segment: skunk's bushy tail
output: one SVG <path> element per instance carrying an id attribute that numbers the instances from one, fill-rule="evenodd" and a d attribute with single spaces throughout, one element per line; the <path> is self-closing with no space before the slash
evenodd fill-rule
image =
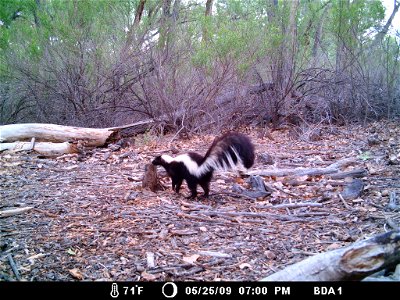
<path id="1" fill-rule="evenodd" d="M 197 176 L 201 176 L 212 170 L 220 169 L 221 170 L 228 170 L 235 169 L 242 170 L 250 168 L 254 163 L 255 156 L 253 144 L 247 136 L 236 132 L 230 132 L 220 137 L 216 138 L 208 150 L 197 170 Z"/>

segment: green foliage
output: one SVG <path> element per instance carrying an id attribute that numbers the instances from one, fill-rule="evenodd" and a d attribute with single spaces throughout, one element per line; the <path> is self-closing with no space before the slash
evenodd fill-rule
<path id="1" fill-rule="evenodd" d="M 172 82 L 181 76 L 183 81 L 189 85 L 191 80 L 212 82 L 214 77 L 226 77 L 226 85 L 235 78 L 249 85 L 255 83 L 252 75 L 256 69 L 263 81 L 275 83 L 282 88 L 283 99 L 288 93 L 288 89 L 296 85 L 300 72 L 309 69 L 328 69 L 335 73 L 339 61 L 346 67 L 347 77 L 359 82 L 379 82 L 391 88 L 390 96 L 395 97 L 399 71 L 399 45 L 395 38 L 389 36 L 377 47 L 370 49 L 374 38 L 382 26 L 385 10 L 380 0 L 300 0 L 294 20 L 295 29 L 290 27 L 292 0 L 215 0 L 211 16 L 205 17 L 205 1 L 181 1 L 175 21 L 173 17 L 176 2 L 172 0 L 170 12 L 163 12 L 163 0 L 146 0 L 141 22 L 132 26 L 139 0 L 39 0 L 1 0 L 0 8 L 0 93 L 16 107 L 27 99 L 41 100 L 34 105 L 47 108 L 57 97 L 64 106 L 58 111 L 68 111 L 71 106 L 81 114 L 105 105 L 107 96 L 110 103 L 128 91 L 132 93 L 126 98 L 139 97 L 143 101 L 134 84 L 140 79 L 143 88 L 145 77 L 152 78 L 154 66 L 174 71 L 167 75 L 164 81 L 169 83 L 161 89 L 167 93 L 176 93 L 176 87 Z M 25 94 L 15 92 L 20 85 L 35 89 L 36 95 L 27 90 Z M 355 74 L 363 74 L 363 78 L 354 79 Z M 374 57 L 380 59 L 371 64 Z"/>
<path id="2" fill-rule="evenodd" d="M 68 255 L 73 256 L 77 255 L 76 254 L 76 251 L 70 248 L 69 247 L 67 251 L 66 251 Z"/>
<path id="3" fill-rule="evenodd" d="M 357 157 L 360 159 L 364 161 L 370 160 L 371 158 L 371 153 L 368 151 L 364 152 L 361 152 L 359 156 Z"/>
<path id="4" fill-rule="evenodd" d="M 377 0 L 366 0 L 352 1 L 336 0 L 332 2 L 332 12 L 331 27 L 334 32 L 343 38 L 349 40 L 349 39 L 360 38 L 369 30 L 379 27 L 380 24 L 384 17 L 385 10 L 381 2 Z"/>
<path id="5" fill-rule="evenodd" d="M 214 68 L 216 64 L 221 62 L 230 63 L 234 63 L 238 72 L 242 74 L 246 73 L 252 64 L 260 57 L 266 54 L 266 49 L 275 39 L 276 35 L 266 35 L 273 32 L 273 27 L 267 28 L 260 24 L 265 18 L 265 16 L 260 16 L 255 8 L 259 1 L 249 1 L 247 4 L 242 1 L 221 1 L 217 2 L 217 10 L 218 14 L 212 18 L 201 18 L 201 29 L 206 31 L 208 35 L 208 40 L 198 39 L 201 41 L 196 46 L 196 50 L 192 57 L 192 61 L 196 67 Z"/>

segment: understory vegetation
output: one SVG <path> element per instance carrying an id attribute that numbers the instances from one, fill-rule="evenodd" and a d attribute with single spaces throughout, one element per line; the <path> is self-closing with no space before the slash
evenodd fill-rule
<path id="1" fill-rule="evenodd" d="M 391 23 L 399 8 L 400 3 L 395 1 L 385 20 L 385 8 L 381 1 L 319 0 L 306 1 L 256 0 L 243 1 L 233 0 L 100 0 L 96 1 L 34 0 L 3 0 L 0 4 L 0 123 L 41 122 L 90 127 L 106 127 L 123 125 L 146 119 L 156 119 L 156 129 L 186 132 L 205 132 L 246 125 L 272 124 L 275 128 L 283 123 L 304 124 L 363 122 L 385 118 L 389 119 L 398 117 L 400 112 L 400 33 L 393 30 Z"/>

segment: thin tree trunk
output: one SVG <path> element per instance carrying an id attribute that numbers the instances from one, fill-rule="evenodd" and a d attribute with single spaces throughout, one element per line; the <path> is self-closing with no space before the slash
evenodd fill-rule
<path id="1" fill-rule="evenodd" d="M 205 44 L 206 43 L 209 41 L 209 35 L 207 27 L 207 22 L 211 19 L 212 13 L 213 0 L 207 0 L 206 4 L 205 15 L 206 21 L 205 19 L 206 24 L 204 24 L 203 31 L 202 40 Z"/>
<path id="2" fill-rule="evenodd" d="M 140 0 L 138 7 L 135 14 L 135 18 L 134 21 L 133 26 L 136 27 L 138 26 L 141 20 L 144 8 L 144 7 L 146 0 Z"/>
<path id="3" fill-rule="evenodd" d="M 271 23 L 275 21 L 275 17 L 276 9 L 278 5 L 278 0 L 266 0 L 267 2 L 266 4 L 267 8 L 267 12 L 268 22 Z"/>
<path id="4" fill-rule="evenodd" d="M 394 7 L 391 15 L 387 21 L 385 25 L 380 32 L 376 35 L 374 40 L 373 42 L 373 46 L 374 46 L 381 42 L 387 33 L 392 23 L 392 22 L 400 7 L 400 2 L 397 1 L 399 0 L 393 0 L 394 2 Z"/>
<path id="5" fill-rule="evenodd" d="M 132 44 L 134 42 L 135 32 L 135 31 L 141 20 L 144 9 L 144 6 L 146 2 L 146 0 L 140 0 L 140 1 L 137 8 L 136 9 L 134 21 L 130 27 L 127 33 L 127 37 L 124 48 L 123 47 L 122 53 L 122 57 L 126 57 L 129 48 Z"/>
<path id="6" fill-rule="evenodd" d="M 317 59 L 318 55 L 318 50 L 320 46 L 320 44 L 322 33 L 323 24 L 325 19 L 325 17 L 330 6 L 328 5 L 326 5 L 323 11 L 317 24 L 316 32 L 315 34 L 312 52 L 312 57 L 313 55 L 314 60 Z M 314 65 L 315 67 L 315 62 Z"/>

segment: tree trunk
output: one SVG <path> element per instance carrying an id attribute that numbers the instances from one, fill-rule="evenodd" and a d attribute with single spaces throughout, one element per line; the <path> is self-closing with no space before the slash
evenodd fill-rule
<path id="1" fill-rule="evenodd" d="M 209 33 L 207 27 L 208 26 L 207 22 L 210 21 L 212 15 L 212 11 L 213 1 L 215 0 L 207 0 L 206 4 L 205 15 L 206 20 L 204 21 L 206 22 L 203 26 L 203 31 L 202 40 L 205 44 L 206 43 L 209 41 Z"/>
<path id="2" fill-rule="evenodd" d="M 135 15 L 135 17 L 133 25 L 134 27 L 138 26 L 141 20 L 142 15 L 143 13 L 144 7 L 146 0 L 140 0 L 140 1 L 137 8 Z"/>
<path id="3" fill-rule="evenodd" d="M 327 5 L 326 5 L 319 20 L 317 24 L 316 29 L 312 51 L 312 55 L 314 60 L 313 66 L 317 65 L 316 62 L 316 61 L 318 57 L 318 49 L 320 46 L 321 39 L 322 33 L 323 24 L 329 8 L 331 6 Z"/>
<path id="4" fill-rule="evenodd" d="M 337 36 L 336 63 L 336 75 L 339 76 L 344 69 L 346 64 L 346 46 L 344 41 L 345 35 L 348 33 L 343 32 L 346 30 L 345 25 L 348 20 L 346 18 L 345 20 L 344 11 L 347 9 L 349 9 L 349 5 L 348 0 L 346 1 L 342 0 L 344 1 L 339 1 L 340 10 L 339 11 L 339 17 L 338 24 L 339 28 L 338 29 Z M 338 81 L 341 79 L 339 78 L 336 80 Z"/>
<path id="5" fill-rule="evenodd" d="M 387 21 L 385 25 L 380 32 L 379 31 L 376 35 L 374 40 L 372 46 L 376 46 L 377 44 L 381 42 L 387 33 L 391 25 L 394 18 L 400 7 L 400 2 L 398 2 L 395 0 L 394 1 L 394 7 L 391 15 Z"/>
<path id="6" fill-rule="evenodd" d="M 267 0 L 267 4 L 266 2 L 267 8 L 267 12 L 268 22 L 271 23 L 275 22 L 275 18 L 276 8 L 278 5 L 278 0 Z"/>
<path id="7" fill-rule="evenodd" d="M 164 50 L 167 48 L 170 31 L 171 24 L 170 23 L 170 12 L 171 4 L 172 0 L 163 0 L 162 9 L 162 14 L 160 22 L 159 35 L 159 44 L 160 48 Z"/>

